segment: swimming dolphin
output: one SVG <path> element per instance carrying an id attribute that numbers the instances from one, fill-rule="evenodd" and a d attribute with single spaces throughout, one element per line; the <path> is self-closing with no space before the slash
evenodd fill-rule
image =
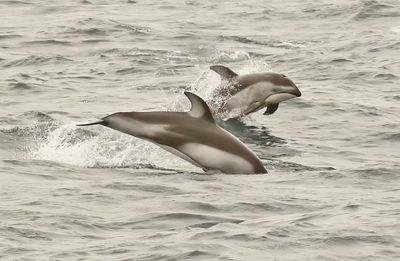
<path id="1" fill-rule="evenodd" d="M 139 138 L 147 140 L 153 143 L 183 159 L 201 168 L 205 171 L 212 170 L 218 170 L 225 173 L 267 173 L 259 158 L 244 144 L 236 137 L 216 124 L 209 108 L 205 102 L 198 96 L 190 92 L 185 93 L 191 104 L 191 109 L 187 112 L 164 112 L 160 111 L 150 112 L 120 112 L 109 115 L 96 122 L 84 124 L 78 124 L 78 126 L 86 126 L 99 124 Z"/>
<path id="2" fill-rule="evenodd" d="M 220 75 L 222 83 L 220 88 L 215 95 L 219 95 L 228 98 L 223 106 L 219 111 L 230 111 L 234 109 L 243 108 L 242 115 L 247 115 L 267 107 L 267 108 L 263 115 L 269 115 L 274 113 L 278 108 L 280 102 L 297 97 L 301 97 L 301 93 L 295 84 L 288 78 L 285 75 L 271 72 L 239 75 L 227 67 L 220 65 L 214 65 L 209 68 Z"/>

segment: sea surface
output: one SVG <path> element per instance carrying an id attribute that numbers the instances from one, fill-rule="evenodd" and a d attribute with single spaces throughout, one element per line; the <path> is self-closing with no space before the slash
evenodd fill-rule
<path id="1" fill-rule="evenodd" d="M 0 260 L 230 260 L 313 260 L 317 261 L 352 260 L 400 260 L 400 0 L 320 0 L 262 1 L 160 0 L 69 0 L 0 0 Z M 217 173 L 210 174 L 149 143 L 101 126 L 77 127 L 76 123 L 92 121 L 118 111 L 187 110 L 190 106 L 182 92 L 191 90 L 209 101 L 220 82 L 219 76 L 208 68 L 214 64 L 224 65 L 241 74 L 272 71 L 283 73 L 293 80 L 302 92 L 303 96 L 282 103 L 275 114 L 266 116 L 259 112 L 240 119 L 220 123 L 248 145 L 262 160 L 269 173 L 265 175 L 232 175 Z"/>

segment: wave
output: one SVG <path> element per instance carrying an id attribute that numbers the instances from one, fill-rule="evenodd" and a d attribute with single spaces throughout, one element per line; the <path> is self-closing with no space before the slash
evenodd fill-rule
<path id="1" fill-rule="evenodd" d="M 354 172 L 360 177 L 365 179 L 369 179 L 380 180 L 386 182 L 389 180 L 395 184 L 395 180 L 399 180 L 400 178 L 398 174 L 398 169 L 382 168 L 366 168 L 368 169 L 363 169 L 355 170 Z"/>
<path id="2" fill-rule="evenodd" d="M 152 29 L 149 27 L 137 25 L 134 25 L 110 19 L 88 18 L 83 20 L 79 20 L 74 26 L 64 30 L 63 34 L 74 35 L 94 36 L 94 37 L 111 35 L 112 33 L 121 32 L 125 32 L 131 35 L 147 35 L 152 32 Z"/>
<path id="3" fill-rule="evenodd" d="M 114 28 L 127 30 L 131 33 L 134 34 L 148 34 L 152 31 L 150 27 L 136 25 L 132 25 L 127 23 L 123 23 L 118 21 L 112 20 L 110 19 L 109 21 L 115 24 Z"/>
<path id="4" fill-rule="evenodd" d="M 18 237 L 26 238 L 30 240 L 39 240 L 50 241 L 52 240 L 51 237 L 50 233 L 44 232 L 39 230 L 27 228 L 21 228 L 9 226 L 4 230 L 7 230 L 2 232 L 4 232 L 13 234 Z"/>
<path id="5" fill-rule="evenodd" d="M 238 224 L 244 221 L 241 219 L 202 214 L 182 212 L 156 212 L 134 217 L 132 221 L 124 222 L 113 222 L 101 224 L 97 225 L 102 228 L 111 229 L 115 227 L 128 227 L 134 229 L 143 227 L 147 227 L 151 225 L 160 229 L 164 229 L 170 227 L 194 228 L 199 227 L 209 228 L 220 223 L 229 223 Z"/>
<path id="6" fill-rule="evenodd" d="M 290 40 L 266 40 L 268 41 L 252 39 L 248 37 L 238 36 L 220 36 L 219 38 L 223 40 L 227 40 L 248 44 L 261 45 L 269 47 L 281 48 L 288 49 L 295 49 L 302 48 L 306 47 L 305 42 Z"/>
<path id="7" fill-rule="evenodd" d="M 4 67 L 29 66 L 32 65 L 57 64 L 67 62 L 73 61 L 61 55 L 49 56 L 49 57 L 33 55 L 31 55 L 25 58 L 19 59 L 9 62 L 4 65 Z"/>
<path id="8" fill-rule="evenodd" d="M 21 44 L 26 46 L 37 45 L 60 45 L 67 46 L 71 45 L 71 42 L 67 41 L 56 40 L 52 39 L 48 39 L 46 40 L 38 40 L 22 42 Z"/>
<path id="9" fill-rule="evenodd" d="M 14 34 L 0 34 L 0 40 L 9 39 L 19 38 L 23 37 L 22 35 Z"/>
<path id="10" fill-rule="evenodd" d="M 328 1 L 319 3 L 315 2 L 311 5 L 305 7 L 302 11 L 303 13 L 310 14 L 313 18 L 318 17 L 316 18 L 321 18 L 326 20 L 328 18 L 343 16 L 347 16 L 353 10 L 354 4 L 350 3 L 343 4 L 339 4 L 332 2 L 333 3 L 328 3 L 326 2 Z"/>
<path id="11" fill-rule="evenodd" d="M 0 4 L 5 5 L 9 5 L 13 6 L 20 5 L 32 5 L 32 3 L 28 2 L 21 1 L 15 0 L 3 0 L 5 1 L 0 1 Z"/>
<path id="12" fill-rule="evenodd" d="M 399 17 L 400 13 L 396 7 L 387 3 L 382 3 L 382 1 L 370 0 L 366 1 L 362 1 L 360 6 L 358 8 L 358 10 L 354 16 L 353 20 L 362 20 L 374 18 L 389 17 Z"/>
<path id="13" fill-rule="evenodd" d="M 107 35 L 108 31 L 102 28 L 98 28 L 92 27 L 90 28 L 81 28 L 77 29 L 75 28 L 71 28 L 64 32 L 64 33 L 71 34 L 79 34 L 93 36 L 102 36 Z"/>
<path id="14" fill-rule="evenodd" d="M 378 74 L 377 74 L 373 77 L 376 79 L 382 80 L 386 80 L 390 81 L 391 80 L 396 80 L 400 78 L 396 75 L 391 73 L 380 73 Z"/>
<path id="15" fill-rule="evenodd" d="M 28 90 L 33 89 L 33 86 L 29 84 L 21 82 L 15 82 L 17 83 L 12 83 L 11 85 L 11 89 L 20 90 Z"/>
<path id="16" fill-rule="evenodd" d="M 400 141 L 400 133 L 394 133 L 392 134 L 384 133 L 385 137 L 383 139 L 391 141 Z"/>
<path id="17" fill-rule="evenodd" d="M 356 235 L 358 236 L 351 235 L 331 236 L 324 239 L 323 242 L 328 245 L 344 246 L 349 247 L 350 245 L 359 244 L 369 244 L 373 243 L 375 244 L 379 244 L 383 246 L 391 245 L 395 242 L 393 237 L 391 236 L 381 235 L 374 233 L 369 232 L 369 235 Z M 357 231 L 357 233 L 362 233 L 362 231 Z"/>

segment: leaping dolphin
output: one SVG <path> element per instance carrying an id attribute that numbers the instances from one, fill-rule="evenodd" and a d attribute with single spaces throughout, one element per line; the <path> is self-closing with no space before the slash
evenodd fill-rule
<path id="1" fill-rule="evenodd" d="M 280 102 L 297 97 L 301 97 L 301 92 L 293 82 L 288 78 L 285 75 L 271 72 L 265 73 L 258 73 L 242 75 L 239 75 L 227 67 L 220 65 L 214 65 L 209 68 L 220 75 L 222 83 L 217 95 L 223 96 L 227 99 L 223 106 L 219 111 L 230 111 L 234 109 L 242 109 L 241 115 L 246 115 L 257 111 L 267 107 L 267 108 L 263 115 L 269 115 L 274 113 L 278 108 Z"/>
<path id="2" fill-rule="evenodd" d="M 198 96 L 190 92 L 185 93 L 191 104 L 191 110 L 187 112 L 164 112 L 160 111 L 150 112 L 120 112 L 109 115 L 96 122 L 83 124 L 78 124 L 78 126 L 86 126 L 99 124 L 136 137 L 147 140 L 153 143 L 183 159 L 201 168 L 205 171 L 212 170 L 218 170 L 225 173 L 268 173 L 259 158 L 243 143 L 233 135 L 216 124 L 209 108 L 205 102 Z"/>

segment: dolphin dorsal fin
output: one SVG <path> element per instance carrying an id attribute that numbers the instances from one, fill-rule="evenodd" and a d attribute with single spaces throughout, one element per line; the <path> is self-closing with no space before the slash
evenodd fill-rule
<path id="1" fill-rule="evenodd" d="M 213 65 L 209 67 L 211 68 L 210 69 L 214 71 L 219 74 L 222 79 L 225 80 L 231 80 L 234 78 L 238 76 L 239 75 L 230 69 L 224 66 L 220 65 Z"/>
<path id="2" fill-rule="evenodd" d="M 187 96 L 191 103 L 191 108 L 188 114 L 193 117 L 198 118 L 203 118 L 213 123 L 215 122 L 210 109 L 204 100 L 195 94 L 191 92 L 185 92 L 183 93 Z"/>

